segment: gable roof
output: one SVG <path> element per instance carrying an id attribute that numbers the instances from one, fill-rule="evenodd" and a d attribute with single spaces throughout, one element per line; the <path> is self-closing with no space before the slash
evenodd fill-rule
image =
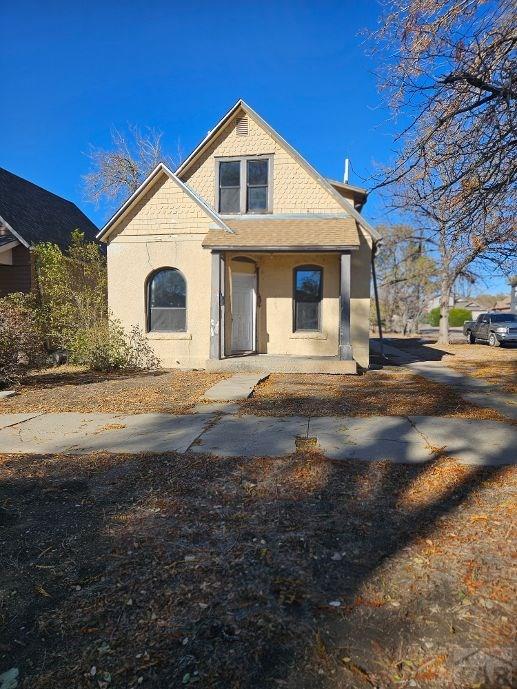
<path id="1" fill-rule="evenodd" d="M 326 178 L 319 174 L 315 168 L 307 161 L 257 113 L 246 103 L 240 98 L 235 104 L 223 117 L 176 170 L 176 176 L 181 177 L 199 157 L 210 143 L 221 131 L 238 111 L 242 110 L 260 126 L 281 146 L 290 153 L 290 154 L 306 172 L 332 196 L 358 223 L 366 232 L 370 234 L 373 240 L 377 242 L 381 238 L 379 234 L 354 207 L 349 201 L 342 196 Z"/>
<path id="2" fill-rule="evenodd" d="M 132 208 L 145 194 L 151 185 L 156 182 L 160 175 L 166 175 L 175 183 L 210 217 L 214 220 L 221 229 L 232 234 L 232 231 L 214 210 L 208 206 L 204 200 L 186 184 L 179 179 L 165 164 L 160 163 L 149 175 L 121 207 L 104 226 L 97 235 L 97 239 L 105 241 L 113 230 Z"/>
<path id="3" fill-rule="evenodd" d="M 17 239 L 26 247 L 42 242 L 54 242 L 63 248 L 69 245 L 71 232 L 76 229 L 80 229 L 88 240 L 94 240 L 98 228 L 75 204 L 0 167 L 0 223 Z"/>

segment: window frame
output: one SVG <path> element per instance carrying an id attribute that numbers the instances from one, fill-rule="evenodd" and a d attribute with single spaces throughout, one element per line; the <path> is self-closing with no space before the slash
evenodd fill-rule
<path id="1" fill-rule="evenodd" d="M 215 163 L 215 207 L 217 211 L 223 217 L 227 217 L 247 215 L 258 215 L 271 214 L 273 211 L 273 164 L 274 154 L 252 154 L 239 156 L 228 156 L 214 157 Z M 239 213 L 224 213 L 220 211 L 220 163 L 240 161 L 240 180 Z M 267 206 L 266 210 L 247 211 L 248 181 L 248 161 L 268 160 Z"/>
<path id="2" fill-rule="evenodd" d="M 324 266 L 313 264 L 301 264 L 303 265 L 298 265 L 293 268 L 293 285 L 292 308 L 292 333 L 322 333 L 322 307 L 324 288 Z M 318 307 L 318 329 L 307 329 L 297 328 L 296 318 L 297 312 L 297 303 L 296 294 L 297 290 L 296 285 L 297 272 L 307 270 L 318 271 L 320 274 L 320 283 Z"/>
<path id="3" fill-rule="evenodd" d="M 188 282 L 183 272 L 177 268 L 170 266 L 162 266 L 155 269 L 147 276 L 145 283 L 145 314 L 146 334 L 153 333 L 188 333 Z M 163 271 L 173 271 L 179 273 L 185 284 L 185 325 L 183 329 L 179 330 L 159 330 L 151 329 L 151 285 L 154 278 Z M 179 309 L 180 307 L 174 307 Z"/>

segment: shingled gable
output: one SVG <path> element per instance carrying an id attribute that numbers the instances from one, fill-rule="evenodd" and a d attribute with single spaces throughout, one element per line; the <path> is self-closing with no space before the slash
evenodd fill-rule
<path id="1" fill-rule="evenodd" d="M 71 232 L 76 229 L 82 230 L 88 240 L 93 240 L 99 228 L 73 203 L 0 167 L 0 225 L 26 248 L 39 242 L 53 242 L 64 248 L 69 245 Z"/>
<path id="2" fill-rule="evenodd" d="M 187 158 L 177 169 L 175 174 L 180 178 L 184 176 L 189 169 L 198 159 L 234 116 L 240 111 L 244 112 L 269 134 L 272 138 L 292 156 L 298 163 L 351 217 L 355 219 L 362 229 L 366 231 L 376 243 L 381 237 L 378 233 L 354 207 L 352 203 L 342 196 L 327 179 L 320 175 L 314 167 L 307 161 L 257 113 L 246 103 L 241 98 L 223 117 L 207 135 Z"/>
<path id="3" fill-rule="evenodd" d="M 130 211 L 156 182 L 163 175 L 167 176 L 205 212 L 217 225 L 222 230 L 229 233 L 234 233 L 224 222 L 217 213 L 207 205 L 203 199 L 191 189 L 188 185 L 183 182 L 164 164 L 160 163 L 149 175 L 142 183 L 139 188 L 135 191 L 105 225 L 97 235 L 97 239 L 107 241 L 108 237 Z"/>

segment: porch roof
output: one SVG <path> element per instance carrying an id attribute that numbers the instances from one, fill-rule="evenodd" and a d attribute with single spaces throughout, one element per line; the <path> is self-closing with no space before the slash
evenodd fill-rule
<path id="1" fill-rule="evenodd" d="M 225 219 L 226 224 L 234 233 L 229 233 L 220 228 L 211 228 L 203 241 L 204 248 L 221 249 L 296 250 L 326 250 L 355 249 L 359 247 L 359 233 L 356 220 L 351 217 L 311 217 L 273 218 L 265 216 L 255 218 L 237 219 Z"/>

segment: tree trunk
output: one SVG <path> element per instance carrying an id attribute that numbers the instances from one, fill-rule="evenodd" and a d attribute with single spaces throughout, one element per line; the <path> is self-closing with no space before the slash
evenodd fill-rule
<path id="1" fill-rule="evenodd" d="M 440 312 L 439 331 L 438 344 L 449 344 L 449 303 L 451 291 L 449 283 L 446 279 L 443 279 L 441 283 L 440 302 Z"/>

